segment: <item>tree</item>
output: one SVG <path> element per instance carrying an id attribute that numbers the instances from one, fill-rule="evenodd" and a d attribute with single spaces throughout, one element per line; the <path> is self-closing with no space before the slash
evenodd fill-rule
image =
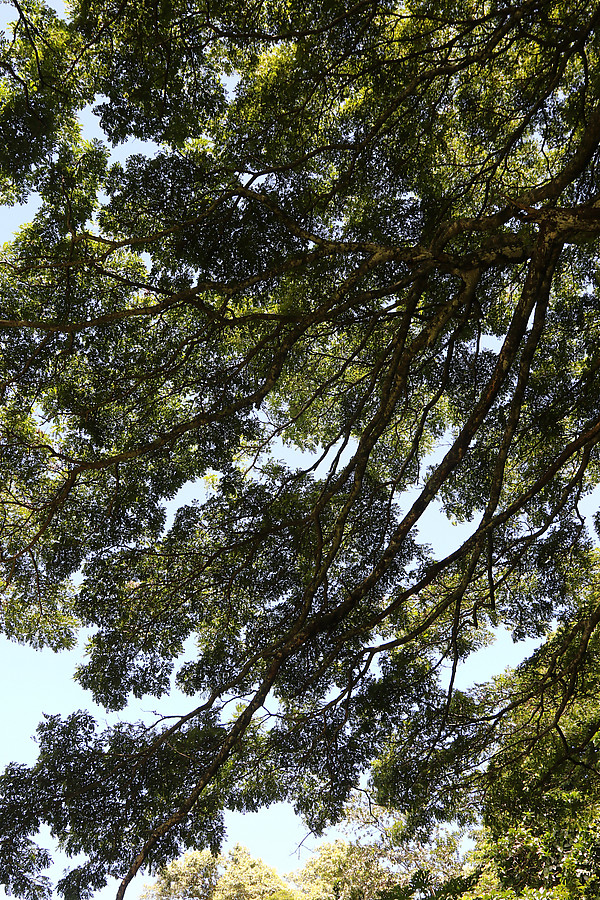
<path id="1" fill-rule="evenodd" d="M 542 638 L 555 622 L 563 629 L 556 666 L 578 635 L 595 631 L 600 615 L 596 594 L 585 612 L 577 604 L 598 570 L 579 504 L 597 483 L 600 428 L 598 281 L 599 3 L 576 0 L 455 0 L 259 1 L 249 6 L 236 0 L 74 0 L 65 22 L 38 0 L 14 1 L 15 23 L 1 47 L 0 165 L 7 204 L 36 192 L 41 209 L 2 252 L 2 627 L 15 639 L 64 647 L 81 625 L 93 631 L 78 678 L 108 710 L 122 708 L 130 696 L 165 694 L 174 665 L 191 709 L 170 723 L 127 723 L 101 730 L 87 712 L 46 719 L 39 728 L 40 758 L 32 768 L 12 764 L 0 782 L 0 812 L 6 833 L 0 880 L 22 896 L 45 896 L 44 855 L 31 841 L 45 821 L 68 854 L 85 856 L 57 888 L 66 897 L 88 897 L 110 874 L 120 877 L 119 900 L 140 867 L 160 867 L 188 847 L 219 847 L 223 809 L 251 809 L 287 797 L 316 832 L 338 817 L 360 774 L 372 768 L 379 799 L 404 811 L 407 832 L 423 833 L 438 821 L 478 816 L 477 778 L 499 747 L 507 711 L 542 697 L 547 681 L 533 670 L 528 692 L 456 691 L 456 666 L 498 626 Z M 434 506 L 469 532 L 447 551 L 432 549 L 418 528 Z M 206 490 L 165 528 L 165 503 L 208 476 Z M 134 137 L 158 148 L 109 166 L 106 146 Z M 94 101 L 108 142 L 85 141 L 77 115 Z M 581 766 L 598 733 L 590 726 L 587 746 L 576 744 L 572 764 Z M 586 644 L 570 664 L 576 683 Z M 281 463 L 281 444 L 302 454 Z M 181 659 L 190 635 L 198 655 Z"/>
<path id="2" fill-rule="evenodd" d="M 236 845 L 228 854 L 224 871 L 217 884 L 214 896 L 215 900 L 295 900 L 294 895 L 289 887 L 272 867 L 268 866 L 261 860 L 253 859 L 246 848 Z"/>
<path id="3" fill-rule="evenodd" d="M 208 850 L 187 853 L 182 858 L 163 867 L 160 871 L 156 883 L 147 888 L 143 896 L 149 900 L 221 900 L 297 900 L 294 893 L 273 868 L 269 867 L 261 860 L 252 858 L 246 847 L 236 845 L 225 858 L 213 856 Z"/>
<path id="4" fill-rule="evenodd" d="M 459 846 L 464 835 L 455 829 L 440 829 L 425 842 L 406 839 L 404 818 L 393 810 L 387 810 L 376 805 L 369 796 L 361 792 L 353 795 L 339 826 L 351 838 L 323 845 L 310 857 L 300 871 L 292 874 L 293 879 L 309 900 L 378 900 L 389 895 L 396 897 L 399 890 L 405 892 L 400 896 L 413 897 L 412 885 L 426 885 L 433 890 L 446 886 L 463 873 L 464 861 Z"/>
<path id="5" fill-rule="evenodd" d="M 599 729 L 598 634 L 589 619 L 597 604 L 598 586 L 597 580 L 590 591 L 579 599 L 580 613 L 578 629 L 559 627 L 538 650 L 509 677 L 498 678 L 496 690 L 512 700 L 512 707 L 498 727 L 499 749 L 485 772 L 484 815 L 486 830 L 479 854 L 495 877 L 495 887 L 476 896 L 491 896 L 499 886 L 507 897 L 535 896 L 540 891 L 557 900 L 600 897 L 600 813 L 596 737 Z"/>
<path id="6" fill-rule="evenodd" d="M 238 845 L 225 857 L 216 858 L 206 851 L 189 853 L 162 868 L 155 884 L 148 888 L 144 895 L 145 900 L 186 900 L 191 897 L 200 900 L 337 900 L 378 900 L 397 888 L 400 880 L 402 888 L 409 888 L 414 883 L 425 882 L 435 889 L 448 884 L 463 871 L 463 861 L 458 849 L 460 833 L 439 834 L 427 844 L 410 843 L 401 839 L 401 821 L 393 814 L 354 795 L 342 822 L 342 828 L 357 835 L 352 841 L 341 840 L 321 845 L 309 858 L 302 868 L 287 875 L 285 881 L 261 860 L 252 858 L 247 849 Z M 216 878 L 217 868 L 222 873 Z"/>
<path id="7" fill-rule="evenodd" d="M 497 676 L 480 698 L 490 711 L 503 707 L 504 713 L 496 728 L 488 766 L 471 776 L 471 788 L 482 802 L 482 829 L 476 834 L 477 845 L 458 878 L 442 879 L 441 890 L 447 891 L 456 883 L 462 890 L 447 896 L 460 896 L 467 900 L 531 900 L 542 897 L 552 900 L 594 900 L 600 896 L 600 811 L 598 789 L 597 750 L 593 742 L 599 728 L 598 709 L 598 635 L 589 617 L 597 605 L 598 585 L 596 580 L 589 591 L 578 599 L 580 614 L 577 628 L 558 627 L 534 653 L 514 671 Z M 485 730 L 486 716 L 480 713 L 480 727 Z M 464 779 L 462 788 L 469 791 L 469 779 Z M 402 893 L 389 897 L 405 897 Z"/>
<path id="8" fill-rule="evenodd" d="M 155 884 L 143 894 L 153 900 L 212 900 L 219 879 L 218 870 L 218 859 L 207 849 L 200 851 L 192 851 L 187 853 L 179 860 L 175 860 L 161 870 Z"/>

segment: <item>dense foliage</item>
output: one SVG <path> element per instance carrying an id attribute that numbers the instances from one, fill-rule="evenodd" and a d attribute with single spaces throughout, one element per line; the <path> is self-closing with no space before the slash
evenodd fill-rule
<path id="1" fill-rule="evenodd" d="M 39 759 L 31 769 L 14 763 L 0 780 L 0 881 L 23 898 L 44 896 L 46 852 L 33 842 L 45 822 L 69 855 L 85 854 L 57 888 L 67 899 L 88 897 L 111 874 L 120 877 L 119 900 L 139 868 L 162 866 L 186 847 L 219 847 L 224 808 L 243 810 L 289 798 L 315 831 L 337 818 L 362 772 L 370 770 L 379 799 L 403 811 L 407 832 L 424 833 L 438 821 L 484 817 L 501 834 L 507 814 L 539 816 L 553 797 L 563 811 L 596 795 L 598 566 L 579 503 L 598 484 L 600 424 L 599 234 L 600 230 L 600 4 L 595 0 L 358 0 L 353 5 L 334 0 L 73 0 L 64 21 L 40 0 L 13 1 L 14 19 L 0 47 L 0 186 L 7 205 L 36 194 L 40 211 L 1 252 L 0 273 L 3 630 L 18 640 L 64 648 L 82 626 L 93 633 L 78 678 L 108 710 L 122 709 L 130 697 L 168 693 L 172 672 L 190 700 L 190 711 L 167 722 L 99 727 L 87 712 L 49 718 L 39 727 Z M 499 626 L 549 641 L 514 677 L 467 693 L 455 689 L 456 667 Z M 454 546 L 433 547 L 424 526 L 432 509 L 460 525 Z M 107 140 L 86 141 L 77 118 L 93 104 Z M 187 484 L 197 491 L 167 526 L 165 506 Z M 146 142 L 123 163 L 109 163 L 110 143 Z"/>
<path id="2" fill-rule="evenodd" d="M 358 833 L 358 837 L 323 844 L 316 849 L 301 868 L 286 875 L 285 880 L 261 860 L 253 858 L 245 848 L 236 845 L 226 856 L 215 857 L 207 850 L 186 853 L 182 858 L 162 867 L 155 881 L 143 894 L 144 900 L 383 900 L 387 897 L 394 900 L 441 900 L 459 895 L 448 891 L 451 885 L 460 882 L 465 890 L 477 877 L 478 869 L 469 876 L 463 875 L 463 864 L 458 848 L 460 834 L 455 832 L 439 833 L 427 844 L 402 841 L 402 824 L 386 811 L 370 803 L 358 802 L 355 797 L 342 824 L 343 830 Z"/>

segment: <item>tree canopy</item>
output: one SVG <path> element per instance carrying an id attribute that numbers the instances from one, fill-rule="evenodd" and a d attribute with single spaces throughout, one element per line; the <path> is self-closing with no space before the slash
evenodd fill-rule
<path id="1" fill-rule="evenodd" d="M 421 834 L 442 820 L 501 822 L 522 782 L 538 812 L 547 798 L 597 785 L 596 752 L 600 722 L 594 673 L 599 617 L 598 560 L 579 505 L 599 481 L 600 4 L 594 0 L 356 0 L 72 0 L 64 20 L 40 0 L 13 0 L 14 20 L 0 45 L 0 188 L 6 205 L 37 195 L 40 210 L 3 249 L 0 264 L 2 519 L 2 629 L 11 638 L 61 649 L 83 628 L 92 635 L 77 678 L 109 711 L 124 708 L 129 697 L 166 694 L 172 674 L 190 699 L 189 712 L 153 725 L 126 721 L 103 730 L 86 711 L 47 718 L 39 727 L 39 759 L 33 767 L 11 764 L 0 780 L 0 882 L 22 898 L 45 897 L 47 852 L 34 839 L 45 822 L 68 855 L 83 857 L 57 887 L 66 899 L 89 897 L 111 874 L 121 879 L 118 900 L 141 867 L 159 868 L 187 847 L 219 848 L 224 809 L 247 810 L 288 798 L 316 832 L 338 818 L 357 780 L 368 771 L 379 800 L 403 811 L 407 833 Z M 547 641 L 516 675 L 466 692 L 455 688 L 456 667 L 498 627 Z M 463 526 L 453 547 L 436 549 L 422 524 L 432 509 Z M 109 148 L 134 138 L 147 144 L 123 163 L 110 163 Z M 87 141 L 79 117 L 93 107 L 107 139 Z M 198 495 L 167 522 L 165 505 L 192 484 Z"/>
<path id="2" fill-rule="evenodd" d="M 342 823 L 345 832 L 359 832 L 352 840 L 339 840 L 319 846 L 300 869 L 286 874 L 285 881 L 261 860 L 252 858 L 247 849 L 237 845 L 225 856 L 214 857 L 208 850 L 187 852 L 182 858 L 162 867 L 154 884 L 148 886 L 143 895 L 144 900 L 375 900 L 388 897 L 398 900 L 445 900 L 459 896 L 457 892 L 444 892 L 453 883 L 461 881 L 465 891 L 475 877 L 460 877 L 464 867 L 458 847 L 461 836 L 459 832 L 438 833 L 426 844 L 403 841 L 401 822 L 389 811 L 353 796 Z"/>

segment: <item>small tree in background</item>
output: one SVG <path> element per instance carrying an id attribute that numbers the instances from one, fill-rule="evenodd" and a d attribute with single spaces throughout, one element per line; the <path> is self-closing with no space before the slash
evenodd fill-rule
<path id="1" fill-rule="evenodd" d="M 223 873 L 218 881 L 212 900 L 293 900 L 295 895 L 273 867 L 269 866 L 260 859 L 253 858 L 245 847 L 237 845 L 222 860 L 224 867 Z"/>
<path id="2" fill-rule="evenodd" d="M 219 879 L 218 860 L 210 851 L 206 849 L 202 851 L 192 851 L 187 853 L 180 859 L 174 861 L 160 871 L 154 884 L 146 888 L 143 896 L 149 900 L 212 900 Z"/>
<path id="3" fill-rule="evenodd" d="M 428 842 L 409 841 L 404 838 L 402 819 L 359 795 L 355 795 L 341 826 L 351 836 L 350 840 L 339 840 L 321 845 L 300 869 L 281 878 L 274 868 L 253 857 L 245 847 L 237 845 L 225 856 L 214 857 L 207 851 L 186 854 L 182 859 L 162 868 L 155 885 L 148 888 L 144 896 L 148 900 L 374 900 L 383 894 L 396 895 L 398 889 L 410 892 L 406 895 L 413 897 L 412 886 L 422 884 L 438 890 L 463 872 L 463 860 L 459 848 L 462 832 L 439 832 Z"/>
<path id="4" fill-rule="evenodd" d="M 215 856 L 207 850 L 186 853 L 182 858 L 171 863 L 161 869 L 155 883 L 147 887 L 143 895 L 146 900 L 295 900 L 297 895 L 274 869 L 259 859 L 253 858 L 245 847 L 238 844 L 224 856 Z"/>

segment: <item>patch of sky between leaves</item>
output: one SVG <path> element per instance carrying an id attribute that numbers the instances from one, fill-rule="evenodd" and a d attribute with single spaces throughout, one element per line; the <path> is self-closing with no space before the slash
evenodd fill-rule
<path id="1" fill-rule="evenodd" d="M 7 27 L 10 24 L 16 21 L 19 17 L 19 12 L 11 0 L 0 0 L 0 30 L 7 34 Z M 54 10 L 60 17 L 65 17 L 66 13 L 66 7 L 63 0 L 46 0 L 47 6 Z M 10 36 L 10 31 L 8 34 Z"/>
<path id="2" fill-rule="evenodd" d="M 459 689 L 466 689 L 476 683 L 483 683 L 508 667 L 514 668 L 530 656 L 543 642 L 544 638 L 526 638 L 515 642 L 509 629 L 501 626 L 493 630 L 493 640 L 489 645 L 474 652 L 463 662 L 459 664 L 455 685 Z M 600 543 L 594 523 L 594 517 L 598 512 L 600 505 L 600 485 L 599 485 L 579 501 L 579 509 L 595 546 L 600 547 Z"/>
<path id="3" fill-rule="evenodd" d="M 159 145 L 151 141 L 142 141 L 135 138 L 131 138 L 117 146 L 111 146 L 94 110 L 105 98 L 99 95 L 95 99 L 94 104 L 90 104 L 80 112 L 79 117 L 82 129 L 82 137 L 87 141 L 98 140 L 109 149 L 109 163 L 124 162 L 132 155 L 137 154 L 149 157 L 154 156 L 159 149 Z M 0 244 L 12 240 L 19 229 L 24 225 L 32 221 L 41 206 L 41 202 L 38 194 L 32 192 L 25 202 L 10 208 L 10 213 L 0 213 Z M 142 252 L 141 256 L 146 266 L 150 268 L 150 256 Z M 101 193 L 99 199 L 101 203 L 106 202 L 107 196 Z M 4 13 L 4 8 L 0 5 L 0 12 Z M 2 23 L 0 16 L 0 28 Z"/>
<path id="4" fill-rule="evenodd" d="M 138 154 L 150 157 L 160 150 L 159 144 L 149 140 L 143 141 L 133 137 L 113 146 L 101 126 L 99 117 L 95 111 L 98 106 L 105 102 L 110 102 L 102 95 L 97 95 L 92 103 L 85 107 L 79 114 L 79 118 L 82 129 L 82 137 L 87 140 L 100 140 L 109 150 L 109 159 L 111 163 L 118 162 L 123 162 L 131 155 Z"/>
<path id="5" fill-rule="evenodd" d="M 500 626 L 490 631 L 490 643 L 476 651 L 459 664 L 455 686 L 464 690 L 478 682 L 483 682 L 501 672 L 508 666 L 515 667 L 532 653 L 542 642 L 541 638 L 531 638 L 515 641 L 509 629 Z M 420 539 L 430 545 L 437 558 L 447 556 L 464 543 L 476 529 L 478 520 L 476 515 L 471 522 L 451 522 L 445 512 L 441 501 L 434 499 L 419 521 L 418 534 Z M 321 452 L 304 451 L 288 446 L 278 439 L 271 444 L 270 452 L 271 458 L 279 460 L 292 470 L 301 468 L 306 469 L 318 463 L 313 471 L 315 478 L 325 477 L 340 448 L 340 443 L 333 445 L 320 461 Z M 210 490 L 209 482 L 203 479 L 184 485 L 171 501 L 165 504 L 167 515 L 166 528 L 171 526 L 177 509 L 195 501 L 202 502 L 208 497 Z M 595 535 L 593 518 L 600 504 L 600 486 L 580 501 L 580 510 L 591 535 Z M 356 442 L 352 441 L 342 450 L 337 467 L 338 472 L 349 462 L 356 449 Z M 440 462 L 447 447 L 440 445 L 436 452 L 427 457 L 424 463 L 424 471 Z M 406 493 L 401 498 L 403 509 L 406 513 L 421 490 L 422 486 Z"/>

